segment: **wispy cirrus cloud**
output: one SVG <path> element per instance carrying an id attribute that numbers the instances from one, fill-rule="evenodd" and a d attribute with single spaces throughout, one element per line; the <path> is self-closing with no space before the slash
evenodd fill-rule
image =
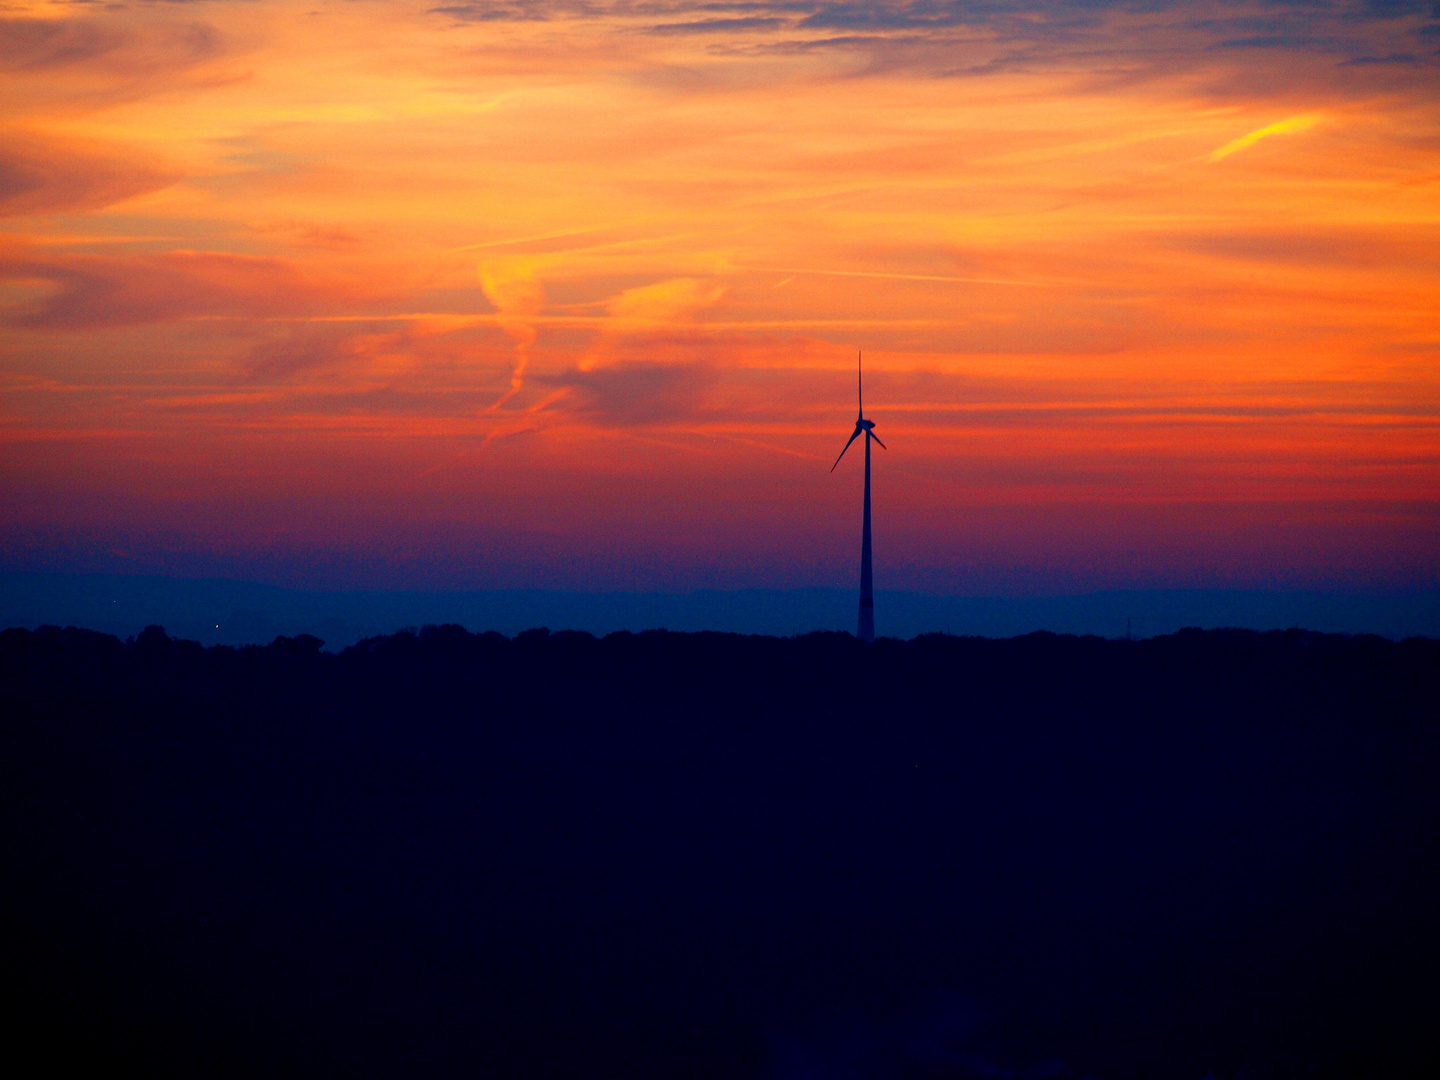
<path id="1" fill-rule="evenodd" d="M 1185 233 L 1159 240 L 1165 246 L 1224 259 L 1308 267 L 1344 268 L 1367 272 L 1382 268 L 1440 275 L 1440 226 L 1400 225 L 1369 224 L 1364 226 L 1317 225 L 1304 230 L 1278 227 L 1229 232 L 1216 231 Z"/>
<path id="2" fill-rule="evenodd" d="M 1261 0 L 1257 3 L 1222 0 L 1096 0 L 1080 3 L 1040 0 L 782 0 L 772 2 L 578 3 L 559 0 L 499 5 L 477 2 L 438 8 L 458 25 L 504 22 L 544 25 L 554 41 L 590 24 L 666 42 L 691 42 L 709 58 L 638 64 L 624 49 L 614 52 L 616 63 L 632 67 L 634 77 L 666 87 L 725 85 L 725 71 L 714 62 L 834 56 L 849 77 L 890 74 L 932 78 L 962 78 L 1021 73 L 1068 73 L 1110 85 L 1188 76 L 1205 79 L 1210 93 L 1235 95 L 1291 89 L 1330 90 L 1341 95 L 1429 86 L 1440 92 L 1440 13 L 1430 0 L 1323 0 Z"/>
<path id="3" fill-rule="evenodd" d="M 1320 122 L 1321 117 L 1315 114 L 1303 114 L 1284 119 L 1252 131 L 1223 145 L 1212 152 L 1207 160 L 1214 163 L 1241 151 L 1268 137 L 1302 132 L 1314 127 Z"/>
<path id="4" fill-rule="evenodd" d="M 234 53 L 239 43 L 210 22 L 191 17 L 172 18 L 162 11 L 92 10 L 70 17 L 0 17 L 0 71 L 7 79 L 8 112 L 52 113 L 57 107 L 81 105 L 91 108 L 160 92 L 172 92 Z"/>
<path id="5" fill-rule="evenodd" d="M 594 421 L 608 426 L 633 427 L 694 418 L 702 407 L 706 393 L 717 375 L 709 365 L 689 363 L 664 363 L 639 361 L 614 364 L 589 370 L 573 369 L 546 381 L 570 389 L 577 395 L 573 410 Z"/>
<path id="6" fill-rule="evenodd" d="M 549 21 L 562 16 L 597 17 L 606 13 L 610 9 L 603 3 L 587 3 L 582 0 L 463 0 L 463 2 L 438 5 L 427 10 L 434 14 L 448 16 L 459 21 L 473 23 L 502 22 L 506 21 L 533 22 Z"/>
<path id="7" fill-rule="evenodd" d="M 790 21 L 781 18 L 762 16 L 750 16 L 731 18 L 715 18 L 656 24 L 646 27 L 646 32 L 658 35 L 722 34 L 771 32 L 790 26 Z"/>
<path id="8" fill-rule="evenodd" d="M 133 40 L 133 35 L 116 22 L 79 18 L 53 19 L 0 17 L 0 69 L 13 71 L 44 70 L 90 63 L 120 51 Z"/>
<path id="9" fill-rule="evenodd" d="M 0 133 L 0 217 L 62 212 L 72 213 L 97 209 L 168 186 L 178 180 L 178 173 L 144 153 L 95 141 L 65 140 L 22 132 Z"/>
<path id="10" fill-rule="evenodd" d="M 482 287 L 487 298 L 496 309 L 498 325 L 514 343 L 515 355 L 509 389 L 491 408 L 498 409 L 522 390 L 531 349 L 538 335 L 537 322 L 545 303 L 544 285 L 537 274 L 542 262 L 522 255 L 490 259 L 482 263 L 479 272 Z"/>
<path id="11" fill-rule="evenodd" d="M 957 41 L 957 32 L 967 31 L 1007 45 L 1082 45 L 1099 54 L 1128 50 L 1139 42 L 1191 52 L 1221 49 L 1306 49 L 1348 55 L 1348 63 L 1433 63 L 1440 40 L 1440 16 L 1431 0 L 1262 0 L 1258 3 L 1221 0 L 1089 0 L 1079 3 L 1062 0 L 771 0 L 700 0 L 665 3 L 593 0 L 469 0 L 428 9 L 463 23 L 615 20 L 660 36 L 722 33 L 763 34 L 786 38 L 786 44 L 819 47 L 851 47 L 885 40 L 917 46 Z M 1386 42 L 1409 42 L 1412 48 L 1371 55 L 1366 51 Z"/>
<path id="12" fill-rule="evenodd" d="M 43 285 L 42 298 L 9 312 L 4 321 L 17 328 L 62 330 L 127 326 L 189 318 L 224 317 L 255 319 L 314 315 L 347 307 L 368 298 L 367 290 L 350 283 L 319 279 L 286 260 L 212 252 L 174 251 L 160 254 L 104 255 L 44 255 L 13 253 L 0 257 L 0 281 Z"/>
<path id="13" fill-rule="evenodd" d="M 0 69 L 15 72 L 41 72 L 100 64 L 114 71 L 185 67 L 217 57 L 225 51 L 226 39 L 214 26 L 198 21 L 176 23 L 84 15 L 68 18 L 0 17 Z"/>
<path id="14" fill-rule="evenodd" d="M 252 345 L 240 366 L 246 378 L 258 382 L 272 382 L 339 366 L 351 366 L 369 359 L 380 349 L 393 349 L 405 343 L 406 333 L 391 328 L 382 330 L 359 328 L 351 324 L 320 323 L 289 327 Z"/>

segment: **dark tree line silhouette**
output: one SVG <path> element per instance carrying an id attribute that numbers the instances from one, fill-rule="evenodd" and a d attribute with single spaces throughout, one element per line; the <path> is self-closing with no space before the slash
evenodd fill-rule
<path id="1" fill-rule="evenodd" d="M 9 995 L 7 1047 L 59 1076 L 96 1063 L 162 1075 L 838 1077 L 1359 1078 L 1435 1076 L 1440 957 L 1440 641 L 1201 630 L 1135 642 L 1035 634 L 1003 641 L 934 635 L 865 645 L 842 633 L 783 639 L 715 634 L 474 633 L 443 625 L 368 640 L 334 655 L 307 635 L 239 649 L 174 640 L 156 626 L 128 641 L 73 628 L 0 632 L 0 911 Z"/>

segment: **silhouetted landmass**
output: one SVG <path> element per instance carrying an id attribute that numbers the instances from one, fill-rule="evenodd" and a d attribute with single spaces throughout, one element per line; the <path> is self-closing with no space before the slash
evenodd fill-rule
<path id="1" fill-rule="evenodd" d="M 1440 1000 L 1440 641 L 1200 630 L 1140 641 L 1034 635 L 1005 641 L 935 636 L 863 646 L 845 634 L 782 639 L 710 634 L 484 634 L 446 626 L 367 640 L 336 655 L 308 636 L 238 649 L 174 640 L 155 627 L 128 642 L 75 628 L 0 633 L 1 890 L 8 990 L 6 1057 L 45 1063 L 26 1075 L 74 1075 L 81 1065 L 189 1076 L 841 1077 L 1374 1078 L 1436 1076 Z"/>

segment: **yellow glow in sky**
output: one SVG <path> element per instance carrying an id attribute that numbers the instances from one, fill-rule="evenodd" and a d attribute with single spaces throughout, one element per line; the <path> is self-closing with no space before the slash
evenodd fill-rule
<path id="1" fill-rule="evenodd" d="M 1258 129 L 1231 141 L 1213 151 L 1207 160 L 1214 162 L 1246 149 L 1262 139 L 1275 135 L 1296 133 L 1308 130 L 1321 121 L 1319 115 L 1303 114 L 1279 121 Z"/>

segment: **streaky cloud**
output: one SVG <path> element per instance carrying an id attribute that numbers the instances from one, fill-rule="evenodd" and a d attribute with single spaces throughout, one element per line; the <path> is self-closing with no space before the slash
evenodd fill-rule
<path id="1" fill-rule="evenodd" d="M 706 365 L 631 361 L 586 370 L 574 369 L 549 380 L 556 385 L 573 389 L 578 395 L 578 412 L 603 425 L 621 427 L 643 426 L 695 417 L 702 404 L 705 392 L 714 381 L 714 372 Z"/>
<path id="2" fill-rule="evenodd" d="M 21 18 L 0 18 L 0 69 L 15 71 L 52 69 L 88 63 L 121 49 L 133 36 L 118 24 L 81 18 L 65 19 Z"/>
<path id="3" fill-rule="evenodd" d="M 179 178 L 178 173 L 136 152 L 93 142 L 69 141 L 23 133 L 10 133 L 0 145 L 0 218 L 43 213 L 80 212 L 100 209 L 123 200 L 167 187 Z"/>
<path id="4" fill-rule="evenodd" d="M 1440 68 L 1434 40 L 1440 33 L 1440 12 L 1430 0 L 1337 0 L 1319 4 L 1301 0 L 1278 0 L 1253 4 L 1208 0 L 1095 0 L 1076 4 L 1053 0 L 779 0 L 773 3 L 652 3 L 525 0 L 497 3 L 470 1 L 427 9 L 462 23 L 596 21 L 663 37 L 702 36 L 715 39 L 714 55 L 772 52 L 783 54 L 867 50 L 876 56 L 871 69 L 948 76 L 1040 69 L 1058 64 L 1102 65 L 1116 63 L 1171 72 L 1178 66 L 1205 66 L 1205 57 L 1216 53 L 1281 52 L 1331 57 L 1337 66 Z M 956 64 L 954 53 L 978 42 L 1004 53 L 978 62 Z"/>
<path id="5" fill-rule="evenodd" d="M 0 18 L 0 69 L 18 72 L 40 72 L 100 64 L 115 70 L 184 67 L 222 54 L 226 43 L 217 28 L 198 21 L 175 25 L 132 23 L 113 18 L 83 16 L 63 19 Z"/>
<path id="6" fill-rule="evenodd" d="M 44 281 L 51 291 L 40 300 L 11 314 L 5 321 L 18 328 L 60 330 L 129 326 L 188 318 L 229 317 L 246 319 L 303 316 L 354 304 L 366 297 L 363 289 L 343 283 L 313 279 L 287 260 L 213 252 L 179 251 L 155 255 L 76 255 L 48 256 L 14 252 L 0 258 L 0 281 Z"/>
<path id="7" fill-rule="evenodd" d="M 488 0 L 465 0 L 465 2 L 441 5 L 428 9 L 431 13 L 445 15 L 462 22 L 471 23 L 500 22 L 535 22 L 548 21 L 564 15 L 598 17 L 606 12 L 605 5 L 580 2 L 556 2 L 552 0 L 511 0 L 507 2 L 492 2 Z"/>
<path id="8" fill-rule="evenodd" d="M 1246 149 L 1263 139 L 1276 135 L 1297 133 L 1305 131 L 1317 125 L 1321 118 L 1315 114 L 1302 114 L 1282 120 L 1252 131 L 1221 146 L 1208 155 L 1208 160 L 1213 163 Z"/>
<path id="9" fill-rule="evenodd" d="M 788 20 L 771 17 L 744 17 L 746 18 L 712 19 L 678 23 L 657 24 L 648 29 L 649 33 L 660 35 L 712 34 L 759 32 L 774 30 L 790 25 Z"/>

